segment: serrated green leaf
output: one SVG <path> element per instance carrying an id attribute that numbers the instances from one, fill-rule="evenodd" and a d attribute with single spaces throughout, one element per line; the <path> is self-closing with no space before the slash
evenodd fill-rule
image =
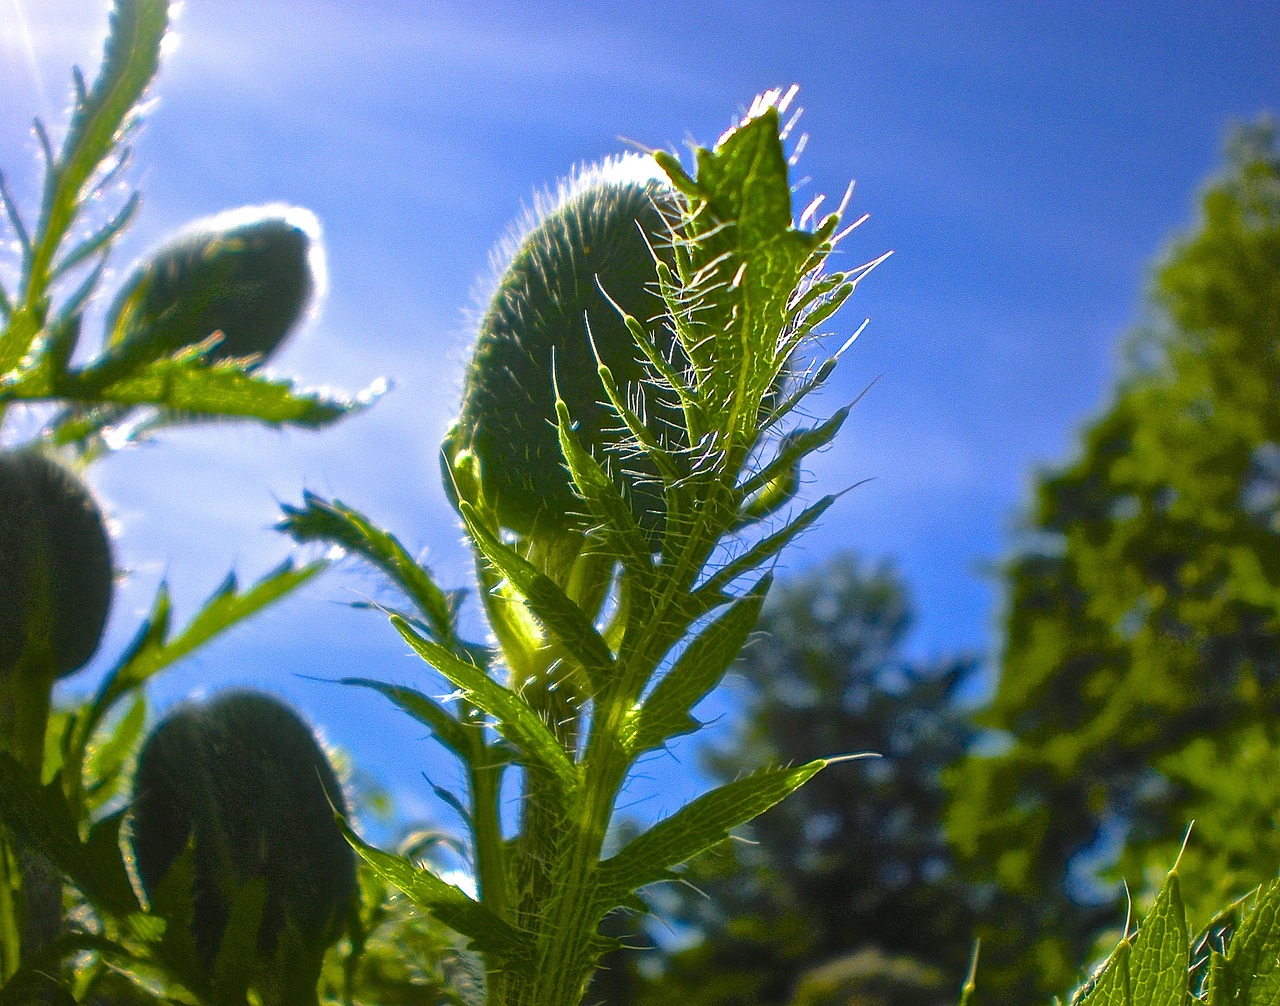
<path id="1" fill-rule="evenodd" d="M 731 829 L 753 819 L 797 789 L 828 764 L 827 760 L 816 760 L 800 767 L 763 770 L 712 790 L 652 827 L 600 865 L 598 875 L 603 897 L 611 899 L 666 878 L 671 868 L 685 862 L 726 838 Z"/>
<path id="2" fill-rule="evenodd" d="M 680 341 L 693 363 L 697 386 L 710 416 L 721 410 L 732 416 L 733 436 L 746 437 L 757 429 L 754 408 L 769 391 L 791 351 L 786 344 L 790 300 L 805 274 L 821 264 L 822 237 L 793 229 L 787 159 L 779 135 L 778 94 L 759 97 L 746 119 L 723 136 L 714 150 L 697 151 L 698 179 L 671 177 L 676 186 L 688 186 L 690 210 L 682 222 L 681 284 L 666 291 Z"/>
<path id="3" fill-rule="evenodd" d="M 427 869 L 420 868 L 404 858 L 386 853 L 367 844 L 354 832 L 340 815 L 336 818 L 350 844 L 378 875 L 401 891 L 416 904 L 459 933 L 469 938 L 473 947 L 485 953 L 492 963 L 501 963 L 509 968 L 518 969 L 532 956 L 532 940 L 454 885 L 449 884 Z"/>
<path id="4" fill-rule="evenodd" d="M 582 611 L 553 580 L 499 540 L 484 524 L 469 503 L 461 501 L 459 507 L 473 540 L 484 556 L 507 580 L 525 601 L 530 611 L 571 656 L 581 664 L 595 694 L 601 694 L 615 675 L 616 669 L 612 650 Z"/>
<path id="5" fill-rule="evenodd" d="M 696 730 L 699 725 L 690 712 L 718 683 L 741 651 L 750 633 L 759 620 L 760 610 L 773 578 L 767 575 L 755 588 L 704 629 L 691 643 L 637 711 L 630 749 L 634 756 L 662 745 L 670 738 Z"/>
<path id="6" fill-rule="evenodd" d="M 161 43 L 168 27 L 168 0 L 117 0 L 110 15 L 110 27 L 98 76 L 85 98 L 74 110 L 71 124 L 60 159 L 60 179 L 44 211 L 44 216 L 55 216 L 65 203 L 74 203 L 86 183 L 119 140 L 120 131 L 158 69 Z"/>
<path id="7" fill-rule="evenodd" d="M 1123 938 L 1107 960 L 1095 974 L 1072 999 L 1071 1006 L 1136 1006 L 1131 993 L 1129 964 L 1131 945 L 1128 939 Z"/>
<path id="8" fill-rule="evenodd" d="M 555 403 L 560 447 L 573 482 L 601 534 L 615 552 L 617 558 L 640 586 L 652 580 L 652 560 L 651 549 L 644 533 L 619 489 L 600 464 L 583 446 L 573 427 L 567 404 L 559 399 Z"/>
<path id="9" fill-rule="evenodd" d="M 469 700 L 478 708 L 493 717 L 498 731 L 520 750 L 529 764 L 546 769 L 568 790 L 577 781 L 577 769 L 554 735 L 522 698 L 493 679 L 482 669 L 457 656 L 444 647 L 419 635 L 403 618 L 392 615 L 391 623 L 423 659 L 464 692 Z"/>
<path id="10" fill-rule="evenodd" d="M 161 43 L 168 26 L 168 0 L 117 0 L 110 15 L 110 28 L 99 73 L 92 88 L 77 101 L 61 154 L 48 165 L 39 223 L 25 255 L 23 303 L 16 309 L 0 339 L 0 374 L 6 373 L 23 357 L 41 326 L 45 306 L 42 302 L 52 273 L 53 260 L 86 195 L 86 187 L 119 144 L 122 131 L 158 67 Z"/>
<path id="11" fill-rule="evenodd" d="M 57 399 L 97 405 L 154 406 L 202 417 L 252 418 L 269 424 L 287 424 L 311 428 L 324 426 L 366 407 L 375 397 L 371 390 L 351 400 L 317 392 L 297 392 L 291 380 L 270 378 L 259 372 L 248 372 L 239 362 L 231 360 L 210 364 L 189 352 L 147 362 L 121 376 L 93 367 L 65 374 L 55 381 L 40 371 L 27 372 L 0 385 L 0 401 Z"/>
<path id="12" fill-rule="evenodd" d="M 1239 984 L 1237 1003 L 1241 1006 L 1273 1006 L 1275 999 L 1259 998 L 1263 990 L 1276 988 L 1280 981 L 1280 877 L 1260 891 L 1253 907 L 1243 919 L 1228 947 L 1227 958 L 1230 973 Z"/>
<path id="13" fill-rule="evenodd" d="M 736 242 L 747 247 L 768 243 L 779 233 L 790 229 L 792 221 L 791 194 L 785 153 L 779 140 L 780 124 L 777 108 L 765 108 L 757 115 L 749 116 L 723 136 L 712 151 L 700 150 L 696 183 L 699 191 L 720 220 L 739 220 L 740 233 L 733 236 Z"/>
<path id="14" fill-rule="evenodd" d="M 106 678 L 101 700 L 103 705 L 110 706 L 119 695 L 143 683 L 159 671 L 185 657 L 218 636 L 304 584 L 328 567 L 327 561 L 317 561 L 299 567 L 291 560 L 287 560 L 246 589 L 240 591 L 236 575 L 230 574 L 180 632 L 170 640 L 161 627 L 167 625 L 169 605 L 167 587 L 161 585 L 151 616 L 140 633 L 138 641 Z"/>
<path id="15" fill-rule="evenodd" d="M 1129 960 L 1129 976 L 1133 1003 L 1137 1006 L 1182 1006 L 1187 996 L 1187 976 L 1190 945 L 1177 870 L 1170 872 L 1154 904 L 1141 923 Z"/>
<path id="16" fill-rule="evenodd" d="M 831 493 L 802 511 L 799 515 L 777 531 L 761 539 L 751 546 L 741 555 L 728 563 L 714 574 L 698 589 L 697 593 L 718 594 L 740 577 L 758 568 L 781 551 L 787 545 L 815 523 L 839 497 Z"/>
<path id="17" fill-rule="evenodd" d="M 1208 977 L 1206 982 L 1205 999 L 1206 1006 L 1232 1006 L 1235 999 L 1236 989 L 1232 978 L 1231 969 L 1226 957 L 1215 950 L 1210 952 Z"/>
<path id="18" fill-rule="evenodd" d="M 440 642 L 447 642 L 453 636 L 454 604 L 449 595 L 437 585 L 430 572 L 418 564 L 394 535 L 374 525 L 366 516 L 337 500 L 329 501 L 306 491 L 302 507 L 283 506 L 286 518 L 276 526 L 299 542 L 325 541 L 360 555 L 381 570 L 416 604 Z"/>

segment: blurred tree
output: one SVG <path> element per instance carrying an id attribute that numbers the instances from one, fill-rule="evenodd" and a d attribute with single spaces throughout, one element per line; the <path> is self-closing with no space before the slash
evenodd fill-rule
<path id="1" fill-rule="evenodd" d="M 709 751 L 706 763 L 717 780 L 728 780 L 768 762 L 796 763 L 830 753 L 878 752 L 884 755 L 827 772 L 753 823 L 747 842 L 732 842 L 691 865 L 684 884 L 652 892 L 663 916 L 691 941 L 683 950 L 616 957 L 593 991 L 612 1006 L 773 1004 L 859 1002 L 922 1006 L 953 1001 L 963 979 L 974 925 L 965 889 L 956 881 L 940 825 L 944 800 L 941 771 L 962 757 L 972 733 L 956 695 L 975 667 L 968 658 L 916 664 L 898 653 L 911 621 L 905 586 L 889 568 L 865 569 L 850 555 L 839 555 L 800 578 L 775 587 L 759 627 L 762 631 L 737 664 L 745 689 L 743 721 L 728 742 Z M 898 989 L 897 997 L 882 998 L 885 989 Z"/>
<path id="2" fill-rule="evenodd" d="M 1135 890 L 1174 862 L 1188 821 L 1198 822 L 1181 873 L 1194 925 L 1229 891 L 1241 892 L 1274 875 L 1280 856 L 1280 473 L 1280 154 L 1272 125 L 1240 129 L 1229 143 L 1227 173 L 1205 191 L 1198 229 L 1174 247 L 1154 277 L 1153 321 L 1131 341 L 1129 369 L 1106 412 L 1084 431 L 1077 461 L 1038 480 L 1027 538 L 1006 568 L 1007 604 L 999 686 L 981 721 L 1002 736 L 1000 754 L 972 758 L 953 778 L 948 828 L 971 878 L 996 885 L 997 910 L 986 927 L 980 984 L 1001 1002 L 1035 1002 L 1070 986 L 1098 928 L 1125 909 L 1112 880 L 1123 875 Z"/>

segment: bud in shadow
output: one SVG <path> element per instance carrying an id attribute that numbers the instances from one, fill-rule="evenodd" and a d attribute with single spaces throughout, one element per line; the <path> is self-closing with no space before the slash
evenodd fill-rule
<path id="1" fill-rule="evenodd" d="M 231 211 L 194 224 L 135 267 L 113 301 L 106 318 L 111 355 L 145 360 L 165 356 L 221 333 L 221 342 L 210 352 L 210 360 L 271 355 L 298 322 L 324 274 L 318 222 L 308 210 L 270 204 Z"/>
<path id="2" fill-rule="evenodd" d="M 99 644 L 110 608 L 113 589 L 113 569 L 110 542 L 100 510 L 86 487 L 64 465 L 34 450 L 0 453 L 0 638 L 0 674 L 9 674 L 19 666 L 49 678 L 69 675 L 89 661 Z"/>
<path id="3" fill-rule="evenodd" d="M 190 966 L 213 984 L 255 985 L 271 1001 L 290 988 L 283 1001 L 294 1002 L 298 995 L 313 996 L 324 952 L 338 937 L 356 893 L 354 854 L 334 821 L 334 810 L 346 811 L 335 775 L 307 725 L 281 702 L 265 694 L 247 691 L 227 693 L 203 705 L 185 705 L 159 725 L 142 748 L 136 776 L 131 826 L 137 876 L 153 910 L 189 932 Z"/>

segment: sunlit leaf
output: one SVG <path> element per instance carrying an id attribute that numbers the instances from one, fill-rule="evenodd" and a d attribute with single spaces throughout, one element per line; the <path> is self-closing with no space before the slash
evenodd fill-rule
<path id="1" fill-rule="evenodd" d="M 464 692 L 473 704 L 494 718 L 496 729 L 520 749 L 530 764 L 547 770 L 566 788 L 571 787 L 577 780 L 577 770 L 556 737 L 522 698 L 493 679 L 482 669 L 462 659 L 444 647 L 422 637 L 400 617 L 392 616 L 391 621 L 404 638 L 423 659 Z"/>
<path id="2" fill-rule="evenodd" d="M 602 863 L 599 869 L 599 884 L 608 897 L 619 891 L 629 892 L 668 877 L 670 868 L 685 862 L 726 838 L 730 830 L 756 817 L 805 783 L 828 764 L 824 759 L 798 767 L 763 770 L 712 790 L 655 825 L 628 844 L 616 855 Z"/>

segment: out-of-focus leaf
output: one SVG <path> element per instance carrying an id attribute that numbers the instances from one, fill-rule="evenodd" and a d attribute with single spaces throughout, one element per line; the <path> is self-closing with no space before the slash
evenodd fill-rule
<path id="1" fill-rule="evenodd" d="M 230 360 L 210 365 L 195 353 L 185 352 L 174 356 L 150 361 L 123 375 L 91 368 L 56 376 L 37 370 L 20 373 L 0 383 L 0 402 L 20 400 L 35 401 L 52 399 L 98 405 L 153 406 L 203 417 L 252 418 L 264 423 L 314 427 L 324 426 L 367 406 L 377 395 L 373 389 L 348 400 L 321 392 L 298 392 L 293 382 L 248 372 L 238 361 Z"/>
<path id="2" fill-rule="evenodd" d="M 87 847 L 81 843 L 75 821 L 57 782 L 44 786 L 39 786 L 9 754 L 0 752 L 0 818 L 22 842 L 43 855 L 94 902 L 122 916 L 136 911 L 138 906 L 126 879 L 123 886 L 119 883 L 120 877 L 109 872 L 99 873 L 95 868 Z"/>
<path id="3" fill-rule="evenodd" d="M 87 803 L 90 810 L 95 810 L 108 801 L 116 794 L 122 771 L 136 747 L 145 725 L 147 706 L 144 695 L 139 691 L 126 711 L 106 736 L 90 742 L 85 759 L 85 783 Z"/>
<path id="4" fill-rule="evenodd" d="M 457 887 L 442 880 L 429 870 L 420 868 L 405 859 L 381 851 L 367 844 L 354 833 L 340 815 L 338 819 L 348 840 L 364 860 L 381 876 L 400 890 L 413 901 L 459 933 L 470 939 L 474 947 L 509 968 L 519 967 L 527 961 L 533 950 L 527 938 Z"/>
<path id="5" fill-rule="evenodd" d="M 454 600 L 437 585 L 430 572 L 417 563 L 394 535 L 374 525 L 366 516 L 337 500 L 329 501 L 306 491 L 302 507 L 284 506 L 285 518 L 277 527 L 299 542 L 324 541 L 360 555 L 383 571 L 418 607 L 439 642 L 448 642 L 453 634 Z"/>
<path id="6" fill-rule="evenodd" d="M 53 272 L 53 260 L 86 195 L 86 187 L 117 149 L 131 114 L 157 71 L 162 40 L 168 28 L 168 0 L 116 0 L 110 16 L 110 26 L 100 70 L 92 88 L 77 98 L 61 154 L 48 164 L 39 222 L 24 265 L 26 302 L 17 308 L 0 337 L 0 374 L 5 374 L 23 357 L 38 331 L 45 308 L 40 302 Z"/>
<path id="7" fill-rule="evenodd" d="M 236 576 L 231 573 L 185 627 L 173 639 L 167 636 L 169 604 L 167 588 L 161 585 L 152 612 L 133 645 L 104 681 L 98 702 L 103 707 L 109 707 L 119 695 L 143 683 L 159 671 L 189 654 L 238 623 L 258 613 L 270 604 L 301 586 L 326 568 L 328 563 L 320 560 L 300 567 L 288 560 L 246 589 L 240 590 Z"/>

